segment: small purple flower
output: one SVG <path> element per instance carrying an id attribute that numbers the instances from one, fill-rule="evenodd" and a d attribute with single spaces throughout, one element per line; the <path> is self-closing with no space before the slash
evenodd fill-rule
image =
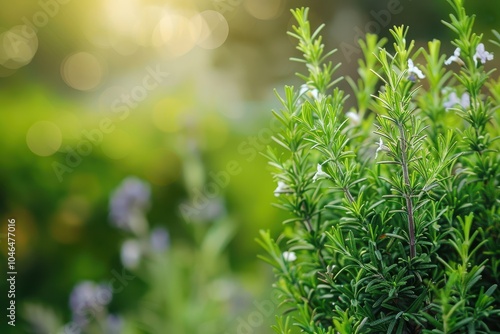
<path id="1" fill-rule="evenodd" d="M 101 313 L 107 305 L 111 302 L 112 296 L 112 290 L 110 286 L 102 284 L 97 284 L 90 281 L 83 281 L 74 287 L 70 295 L 69 304 L 73 314 L 73 322 L 82 327 L 83 327 L 91 320 L 89 314 Z"/>
<path id="2" fill-rule="evenodd" d="M 123 318 L 117 315 L 111 314 L 107 316 L 106 323 L 106 330 L 107 328 L 106 334 L 118 334 L 122 333 L 123 327 Z"/>
<path id="3" fill-rule="evenodd" d="M 115 226 L 127 230 L 131 230 L 131 221 L 137 214 L 145 211 L 150 206 L 150 192 L 151 194 L 150 186 L 145 182 L 135 177 L 127 177 L 112 194 L 109 207 L 110 211 L 110 219 Z"/>
<path id="4" fill-rule="evenodd" d="M 170 243 L 170 237 L 168 232 L 166 228 L 162 227 L 156 227 L 151 231 L 150 238 L 150 243 L 152 251 L 161 252 L 168 248 L 168 247 Z"/>
<path id="5" fill-rule="evenodd" d="M 464 92 L 461 97 L 462 98 L 458 98 L 458 95 L 453 91 L 448 95 L 448 99 L 443 103 L 444 108 L 447 110 L 454 107 L 458 104 L 459 105 L 463 108 L 465 109 L 469 107 L 470 105 L 470 97 L 468 93 Z"/>
<path id="6" fill-rule="evenodd" d="M 486 61 L 491 61 L 493 58 L 493 54 L 485 50 L 484 44 L 482 43 L 481 43 L 477 46 L 476 51 L 476 52 L 474 56 L 474 61 L 477 63 L 478 58 L 483 65 L 484 63 L 485 65 Z"/>
<path id="7" fill-rule="evenodd" d="M 465 109 L 470 107 L 470 95 L 468 93 L 464 92 L 462 95 L 460 102 L 461 106 Z"/>

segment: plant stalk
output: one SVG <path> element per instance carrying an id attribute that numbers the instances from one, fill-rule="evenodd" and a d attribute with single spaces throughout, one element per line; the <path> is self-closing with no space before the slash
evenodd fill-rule
<path id="1" fill-rule="evenodd" d="M 410 187 L 410 183 L 408 167 L 407 156 L 407 148 L 405 135 L 403 125 L 398 123 L 399 132 L 400 136 L 400 142 L 402 154 L 401 161 L 405 186 L 405 192 L 404 196 L 406 200 L 406 204 L 408 220 L 408 229 L 410 248 L 410 259 L 413 259 L 416 255 L 415 227 L 414 219 L 413 206 L 411 195 L 409 192 Z"/>

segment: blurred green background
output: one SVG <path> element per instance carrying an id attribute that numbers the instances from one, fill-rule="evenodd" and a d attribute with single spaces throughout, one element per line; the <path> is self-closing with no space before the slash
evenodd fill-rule
<path id="1" fill-rule="evenodd" d="M 388 36 L 387 28 L 404 23 L 410 26 L 409 36 L 423 47 L 429 39 L 440 38 L 446 55 L 452 54 L 451 35 L 439 21 L 447 16 L 448 6 L 444 0 L 401 1 L 340 0 L 332 1 L 238 0 L 188 1 L 106 0 L 75 1 L 67 0 L 40 0 L 3 4 L 0 14 L 0 157 L 1 275 L 2 310 L 6 309 L 7 219 L 16 218 L 16 285 L 17 325 L 15 329 L 6 325 L 5 311 L 1 311 L 0 333 L 22 333 L 31 331 L 22 316 L 24 302 L 37 303 L 53 310 L 67 323 L 70 319 L 68 297 L 74 285 L 83 280 L 110 280 L 112 269 L 120 270 L 120 244 L 128 235 L 110 225 L 108 217 L 109 195 L 126 176 L 134 175 L 150 183 L 152 188 L 152 205 L 147 217 L 152 226 L 164 226 L 170 231 L 171 245 L 169 251 L 174 253 L 197 248 L 212 224 L 223 221 L 234 227 L 234 233 L 223 253 L 227 262 L 213 278 L 228 277 L 232 283 L 223 283 L 221 293 L 227 299 L 238 300 L 238 310 L 219 332 L 237 333 L 237 315 L 245 319 L 255 310 L 254 302 L 269 298 L 273 276 L 270 268 L 255 257 L 261 252 L 254 240 L 260 228 L 279 232 L 284 216 L 272 206 L 274 184 L 261 152 L 271 143 L 270 136 L 275 128 L 270 110 L 279 108 L 273 89 L 281 91 L 284 84 L 302 84 L 293 74 L 305 69 L 287 59 L 299 56 L 293 40 L 286 33 L 293 23 L 289 9 L 308 5 L 313 28 L 326 22 L 324 32 L 326 48 L 340 48 L 331 60 L 344 63 L 338 74 L 356 76 L 357 49 L 354 41 L 364 33 L 373 32 Z M 467 3 L 468 10 L 477 14 L 478 30 L 490 36 L 500 18 L 500 3 L 480 0 Z M 136 280 L 114 299 L 110 307 L 115 313 L 133 312 L 135 301 L 148 290 L 148 282 Z M 269 315 L 255 333 L 266 333 L 274 318 Z M 189 265 L 198 267 L 195 256 Z M 207 205 L 205 197 L 213 197 Z"/>

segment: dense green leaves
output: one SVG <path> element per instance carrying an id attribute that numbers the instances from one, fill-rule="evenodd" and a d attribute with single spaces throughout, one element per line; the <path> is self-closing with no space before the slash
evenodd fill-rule
<path id="1" fill-rule="evenodd" d="M 462 68 L 456 73 L 440 50 L 441 41 L 430 41 L 427 50 L 415 48 L 414 42 L 407 39 L 408 27 L 394 27 L 391 31 L 394 41 L 394 54 L 383 48 L 386 42 L 370 34 L 360 44 L 364 58 L 359 61 L 358 79 L 347 78 L 359 109 L 344 110 L 348 96 L 338 88 L 332 76 L 339 65 L 333 67 L 322 43 L 319 28 L 312 34 L 305 8 L 292 11 L 297 23 L 290 35 L 297 39 L 304 59 L 295 59 L 305 64 L 308 72 L 299 75 L 306 83 L 300 88 L 286 87 L 281 110 L 274 113 L 283 125 L 283 130 L 275 139 L 276 144 L 267 153 L 277 183 L 278 207 L 290 213 L 285 232 L 275 241 L 268 232 L 262 232 L 259 242 L 268 253 L 263 259 L 274 266 L 283 303 L 290 311 L 277 319 L 276 333 L 288 333 L 292 326 L 308 333 L 481 333 L 500 330 L 499 283 L 500 246 L 497 241 L 500 234 L 498 200 L 500 193 L 499 185 L 498 124 L 495 118 L 499 99 L 500 84 L 484 68 L 490 54 L 480 47 L 481 37 L 473 33 L 474 18 L 466 15 L 461 0 L 449 0 L 453 13 L 445 24 L 457 34 L 454 44 L 462 50 L 455 62 L 461 62 Z M 493 97 L 484 95 L 485 84 Z"/>

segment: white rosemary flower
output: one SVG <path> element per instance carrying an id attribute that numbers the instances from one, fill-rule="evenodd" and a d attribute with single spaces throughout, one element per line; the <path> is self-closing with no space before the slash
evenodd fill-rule
<path id="1" fill-rule="evenodd" d="M 376 151 L 375 158 L 375 160 L 378 156 L 378 153 L 381 151 L 385 150 L 385 148 L 382 138 L 380 138 L 378 145 L 378 147 Z"/>
<path id="2" fill-rule="evenodd" d="M 283 256 L 284 260 L 288 262 L 292 262 L 296 260 L 297 258 L 295 252 L 291 251 L 292 252 L 285 251 L 284 253 L 283 251 Z"/>
<path id="3" fill-rule="evenodd" d="M 419 68 L 415 66 L 414 65 L 413 61 L 410 59 L 408 59 L 408 68 L 409 78 L 411 81 L 415 81 L 415 79 L 413 75 L 414 74 L 420 79 L 424 79 L 425 77 L 425 76 Z"/>
<path id="4" fill-rule="evenodd" d="M 306 84 L 302 84 L 299 91 L 299 96 L 305 96 L 310 98 L 314 100 L 319 100 L 320 96 L 318 89 L 314 88 L 312 88 Z"/>
<path id="5" fill-rule="evenodd" d="M 278 181 L 278 185 L 276 189 L 274 191 L 274 195 L 277 197 L 281 194 L 291 193 L 291 188 L 285 183 L 281 181 Z"/>
<path id="6" fill-rule="evenodd" d="M 461 50 L 460 48 L 456 48 L 453 55 L 448 58 L 445 62 L 444 64 L 446 65 L 450 65 L 453 62 L 455 62 L 461 65 L 464 65 L 463 61 L 460 58 Z"/>
<path id="7" fill-rule="evenodd" d="M 326 173 L 322 171 L 322 166 L 323 165 L 319 164 L 317 166 L 317 171 L 313 177 L 313 182 L 321 178 L 330 178 L 330 176 Z"/>
<path id="8" fill-rule="evenodd" d="M 359 114 L 353 111 L 350 111 L 346 113 L 346 117 L 350 120 L 352 124 L 357 126 L 358 125 L 361 123 L 361 118 Z"/>

